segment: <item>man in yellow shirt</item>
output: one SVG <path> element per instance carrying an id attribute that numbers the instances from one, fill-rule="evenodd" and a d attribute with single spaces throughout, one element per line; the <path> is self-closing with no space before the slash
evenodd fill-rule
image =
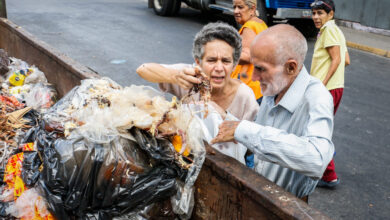
<path id="1" fill-rule="evenodd" d="M 344 85 L 344 74 L 345 66 L 349 64 L 349 56 L 346 45 L 346 41 L 342 31 L 338 28 L 333 19 L 334 18 L 335 6 L 333 0 L 316 0 L 311 4 L 312 10 L 312 16 L 315 26 L 319 29 L 317 40 L 314 48 L 314 52 L 311 67 L 311 75 L 320 79 L 329 91 L 333 97 L 334 107 L 334 114 L 336 113 L 342 97 Z M 334 159 L 332 159 L 325 171 L 321 180 L 319 181 L 318 186 L 323 187 L 333 188 L 338 185 L 340 181 L 335 171 Z"/>

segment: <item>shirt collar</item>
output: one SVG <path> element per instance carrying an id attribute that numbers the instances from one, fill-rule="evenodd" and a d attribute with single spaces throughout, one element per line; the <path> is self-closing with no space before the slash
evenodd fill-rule
<path id="1" fill-rule="evenodd" d="M 328 21 L 320 28 L 320 32 L 322 32 L 327 26 L 334 25 L 335 24 L 335 20 L 333 19 Z"/>
<path id="2" fill-rule="evenodd" d="M 296 78 L 287 91 L 278 104 L 286 109 L 291 113 L 293 113 L 299 104 L 301 99 L 303 98 L 305 92 L 310 80 L 310 77 L 305 67 L 303 65 L 302 69 Z"/>

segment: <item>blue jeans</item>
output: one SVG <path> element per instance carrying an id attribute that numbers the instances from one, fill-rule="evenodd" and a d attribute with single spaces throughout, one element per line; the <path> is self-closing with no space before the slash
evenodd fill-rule
<path id="1" fill-rule="evenodd" d="M 247 167 L 251 169 L 254 169 L 254 154 L 250 154 L 252 155 L 246 155 L 245 158 L 245 162 Z"/>

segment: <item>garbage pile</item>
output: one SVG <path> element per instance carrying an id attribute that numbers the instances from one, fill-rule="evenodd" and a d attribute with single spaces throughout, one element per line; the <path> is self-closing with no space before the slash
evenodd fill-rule
<path id="1" fill-rule="evenodd" d="M 136 214 L 152 204 L 170 198 L 174 212 L 185 219 L 191 215 L 193 204 L 193 185 L 199 173 L 205 157 L 205 151 L 202 140 L 203 134 L 199 118 L 193 114 L 190 108 L 174 98 L 169 103 L 160 93 L 149 87 L 141 86 L 122 87 L 108 78 L 83 80 L 80 86 L 76 87 L 54 105 L 55 90 L 44 82 L 40 76 L 32 80 L 28 78 L 39 71 L 16 59 L 12 58 L 2 87 L 7 99 L 0 99 L 3 110 L 0 115 L 5 117 L 1 129 L 8 129 L 16 133 L 10 133 L 0 141 L 3 150 L 0 163 L 3 175 L 0 192 L 0 215 L 4 218 L 14 217 L 25 219 L 109 219 L 130 214 Z M 21 124 L 17 129 L 9 118 L 8 113 L 26 109 L 30 110 L 23 116 L 15 116 Z M 8 149 L 11 144 L 14 148 Z"/>
<path id="2" fill-rule="evenodd" d="M 22 143 L 21 141 L 29 130 L 38 125 L 39 116 L 39 112 L 44 112 L 54 104 L 56 97 L 56 92 L 52 86 L 48 84 L 45 76 L 39 69 L 34 66 L 30 66 L 26 63 L 16 58 L 8 57 L 5 51 L 0 49 L 0 80 L 1 84 L 0 99 L 0 182 L 1 186 L 0 205 L 0 215 L 3 219 L 10 216 L 27 219 L 39 219 L 38 216 L 46 217 L 46 219 L 50 219 L 50 215 L 46 208 L 43 197 L 39 196 L 35 189 L 30 189 L 23 179 L 27 170 L 22 167 L 27 166 L 29 161 L 33 158 L 34 153 L 33 151 L 34 147 L 33 143 Z M 16 211 L 14 207 L 23 207 Z"/>
<path id="3" fill-rule="evenodd" d="M 54 103 L 57 95 L 55 89 L 48 83 L 44 73 L 34 66 L 30 66 L 26 63 L 16 58 L 8 57 L 6 52 L 0 48 L 0 105 L 0 144 L 2 147 L 0 153 L 3 159 L 7 159 L 9 155 L 5 149 L 11 148 L 13 149 L 18 147 L 18 141 L 29 128 L 33 127 L 37 123 L 36 118 L 38 112 L 43 112 L 50 108 Z"/>

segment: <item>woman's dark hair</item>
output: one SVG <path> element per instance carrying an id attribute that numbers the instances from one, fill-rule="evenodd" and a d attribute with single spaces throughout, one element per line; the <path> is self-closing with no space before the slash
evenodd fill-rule
<path id="1" fill-rule="evenodd" d="M 333 10 L 335 13 L 335 5 L 333 1 L 334 0 L 315 0 L 311 5 L 312 10 L 315 9 L 321 9 L 328 13 Z"/>

